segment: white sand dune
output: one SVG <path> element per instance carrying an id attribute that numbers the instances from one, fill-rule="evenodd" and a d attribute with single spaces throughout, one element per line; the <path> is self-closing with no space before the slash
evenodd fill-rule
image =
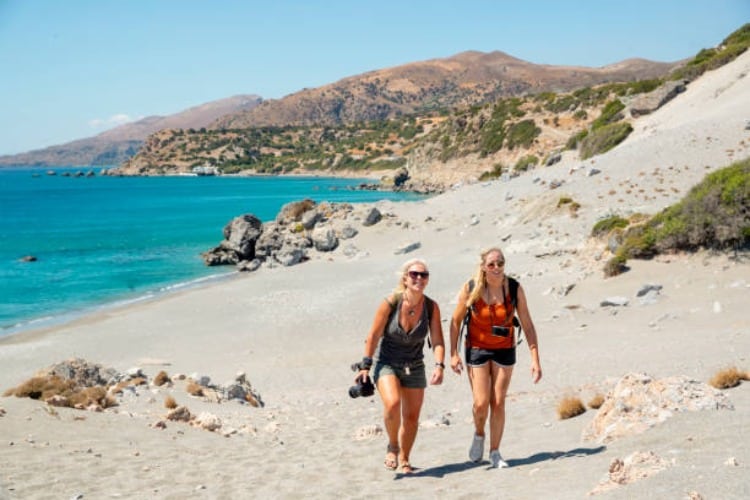
<path id="1" fill-rule="evenodd" d="M 718 370 L 730 366 L 750 370 L 750 267 L 746 258 L 707 254 L 665 256 L 649 261 L 630 261 L 631 271 L 615 278 L 603 278 L 604 247 L 588 238 L 595 220 L 609 213 L 653 213 L 681 198 L 707 173 L 750 155 L 750 133 L 744 128 L 750 112 L 750 52 L 731 64 L 703 76 L 661 110 L 635 121 L 633 135 L 613 151 L 581 163 L 568 152 L 560 163 L 511 180 L 464 186 L 419 203 L 378 203 L 381 210 L 395 215 L 372 227 L 363 227 L 352 243 L 361 250 L 355 258 L 345 256 L 342 249 L 292 268 L 265 269 L 224 282 L 89 317 L 62 326 L 0 340 L 0 391 L 18 385 L 39 369 L 75 356 L 123 371 L 138 365 L 151 377 L 163 369 L 171 375 L 201 373 L 222 384 L 241 370 L 267 403 L 262 409 L 234 403 L 209 403 L 187 395 L 178 384 L 172 389 L 147 388 L 124 398 L 118 408 L 100 413 L 48 407 L 34 400 L 0 397 L 0 498 L 242 498 L 255 497 L 582 498 L 607 479 L 611 462 L 638 452 L 653 452 L 669 465 L 653 476 L 603 492 L 605 498 L 749 498 L 750 383 L 725 391 L 736 409 L 678 413 L 647 431 L 605 444 L 581 440 L 582 431 L 594 418 L 595 410 L 568 420 L 557 420 L 556 404 L 563 395 L 579 395 L 585 401 L 629 372 L 643 372 L 657 378 L 681 375 L 705 382 Z M 537 386 L 531 383 L 526 345 L 521 345 L 511 390 L 502 453 L 512 467 L 498 471 L 466 461 L 472 430 L 468 381 L 447 371 L 444 385 L 427 389 L 421 428 L 411 457 L 417 473 L 406 477 L 383 470 L 385 437 L 366 433 L 382 425 L 379 397 L 350 399 L 346 392 L 354 377 L 348 366 L 361 357 L 363 342 L 377 304 L 394 287 L 398 266 L 411 255 L 426 258 L 432 273 L 427 293 L 440 303 L 444 322 L 454 308 L 456 291 L 474 270 L 480 248 L 499 244 L 505 249 L 508 270 L 523 283 L 539 335 L 544 378 Z M 165 430 L 151 427 L 167 413 L 162 402 L 168 393 L 195 413 L 210 411 L 239 432 L 228 437 L 170 420 Z M 653 303 L 642 303 L 635 293 L 649 282 L 664 287 Z M 556 204 L 562 195 L 581 203 L 577 218 Z M 629 298 L 627 307 L 600 307 L 600 301 L 617 295 Z M 422 247 L 408 256 L 394 254 L 399 245 L 420 241 Z"/>

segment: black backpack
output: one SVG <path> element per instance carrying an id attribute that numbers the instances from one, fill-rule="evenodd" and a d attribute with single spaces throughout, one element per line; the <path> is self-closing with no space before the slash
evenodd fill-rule
<path id="1" fill-rule="evenodd" d="M 516 314 L 517 310 L 517 293 L 519 285 L 518 281 L 511 277 L 508 277 L 509 292 L 512 306 L 513 306 L 513 315 L 512 324 L 518 331 L 516 338 L 516 345 L 522 344 L 523 340 L 522 335 L 523 331 L 519 320 Z M 465 330 L 468 335 L 468 326 L 473 308 L 474 308 L 473 303 L 467 310 L 460 329 L 458 342 L 460 346 Z M 469 294 L 472 292 L 475 284 L 473 279 L 468 280 Z"/>

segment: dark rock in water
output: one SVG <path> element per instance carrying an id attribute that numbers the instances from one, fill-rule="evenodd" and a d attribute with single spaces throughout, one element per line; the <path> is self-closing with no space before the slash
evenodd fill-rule
<path id="1" fill-rule="evenodd" d="M 32 255 L 28 255 L 19 259 L 20 262 L 36 262 L 38 258 Z"/>

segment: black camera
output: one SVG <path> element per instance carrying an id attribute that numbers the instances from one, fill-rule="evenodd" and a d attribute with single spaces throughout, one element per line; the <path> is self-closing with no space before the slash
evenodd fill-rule
<path id="1" fill-rule="evenodd" d="M 493 336 L 508 337 L 510 334 L 510 328 L 504 326 L 500 326 L 494 325 L 491 328 L 491 333 Z"/>
<path id="2" fill-rule="evenodd" d="M 348 392 L 351 398 L 365 397 L 369 397 L 373 395 L 375 391 L 375 387 L 371 380 L 369 376 L 365 376 L 363 381 L 361 378 L 356 385 L 350 387 Z"/>
<path id="3" fill-rule="evenodd" d="M 365 375 L 364 378 L 358 378 L 356 385 L 350 387 L 348 391 L 351 398 L 364 397 L 369 397 L 373 395 L 375 390 L 375 387 L 368 375 Z M 369 364 L 365 364 L 365 360 L 351 364 L 351 370 L 355 372 L 370 368 L 371 364 L 371 359 Z"/>

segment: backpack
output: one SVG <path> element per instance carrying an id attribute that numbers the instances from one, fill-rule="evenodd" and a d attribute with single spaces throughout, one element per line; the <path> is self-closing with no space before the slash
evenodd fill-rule
<path id="1" fill-rule="evenodd" d="M 516 314 L 517 310 L 517 292 L 519 285 L 518 281 L 511 277 L 508 278 L 509 291 L 511 304 L 513 307 L 513 313 L 512 324 L 518 331 L 516 345 L 522 344 L 523 340 L 522 335 L 523 331 L 519 320 Z M 465 331 L 468 333 L 468 326 L 474 305 L 467 309 L 467 310 L 461 325 L 458 342 L 461 346 L 461 341 Z M 472 292 L 475 284 L 473 279 L 468 280 L 469 294 Z"/>
<path id="2" fill-rule="evenodd" d="M 393 296 L 394 301 L 392 304 L 390 301 L 386 300 L 390 306 L 391 310 L 389 317 L 389 323 L 392 316 L 396 310 L 396 308 L 402 297 L 403 293 L 395 293 Z M 428 329 L 431 321 L 433 310 L 433 305 L 434 301 L 426 295 L 424 295 L 425 303 L 427 309 Z M 432 347 L 429 334 L 426 338 L 427 339 L 428 347 L 430 348 Z"/>

